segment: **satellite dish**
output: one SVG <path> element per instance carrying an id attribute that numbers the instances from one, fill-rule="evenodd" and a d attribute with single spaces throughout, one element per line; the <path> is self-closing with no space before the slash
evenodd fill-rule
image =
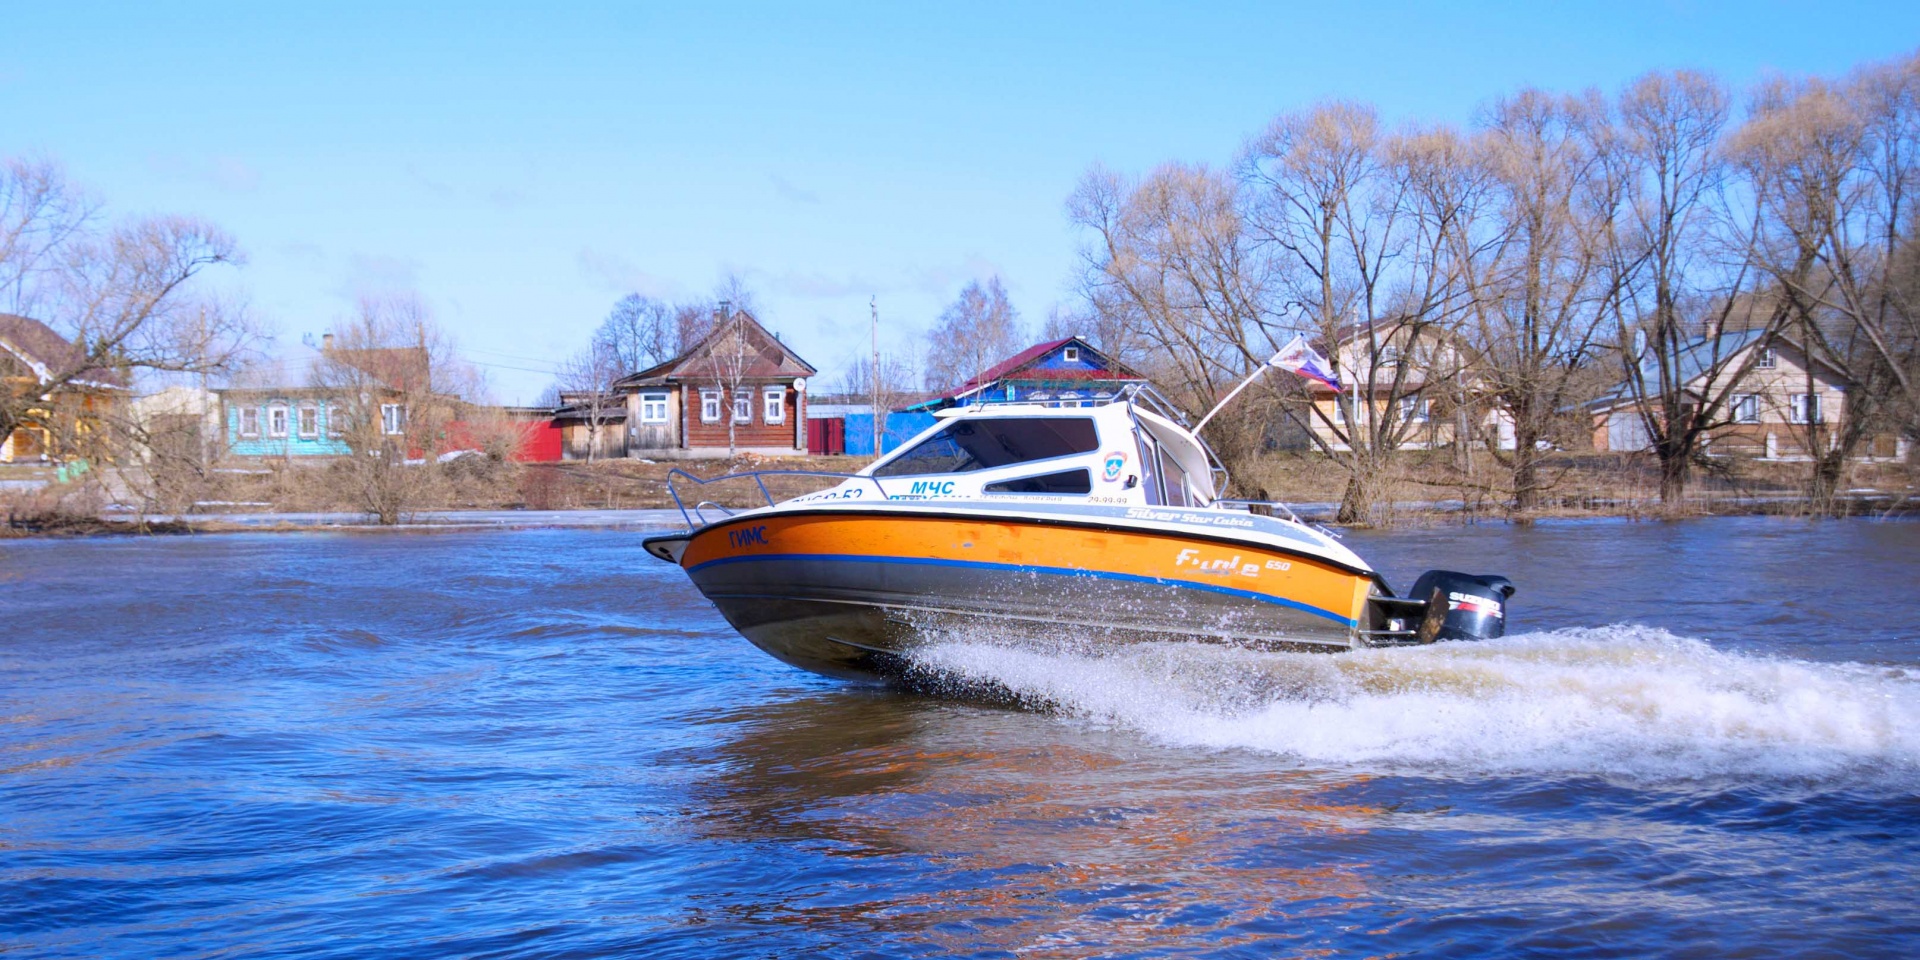
<path id="1" fill-rule="evenodd" d="M 803 377 L 799 378 L 796 378 L 794 382 L 794 389 L 798 392 L 804 392 L 806 388 L 806 379 Z"/>

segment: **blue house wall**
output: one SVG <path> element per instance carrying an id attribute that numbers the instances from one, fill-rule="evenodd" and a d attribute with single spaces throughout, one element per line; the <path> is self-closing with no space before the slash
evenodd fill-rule
<path id="1" fill-rule="evenodd" d="M 936 418 L 930 413 L 911 413 L 894 412 L 887 414 L 882 439 L 883 451 L 888 452 L 897 449 L 907 441 L 936 422 Z M 856 456 L 873 456 L 873 418 L 871 412 L 848 413 L 845 417 L 845 454 Z"/>
<path id="2" fill-rule="evenodd" d="M 337 413 L 336 406 L 323 400 L 293 395 L 267 395 L 258 397 L 228 397 L 225 410 L 227 448 L 232 455 L 251 457 L 329 457 L 346 455 L 351 451 L 342 439 L 329 436 L 330 418 Z M 302 406 L 313 406 L 318 412 L 318 428 L 314 436 L 300 436 L 298 414 Z M 288 436 L 270 437 L 270 410 L 278 405 L 288 411 Z M 243 436 L 241 432 L 242 408 L 254 409 L 258 418 L 258 436 Z"/>

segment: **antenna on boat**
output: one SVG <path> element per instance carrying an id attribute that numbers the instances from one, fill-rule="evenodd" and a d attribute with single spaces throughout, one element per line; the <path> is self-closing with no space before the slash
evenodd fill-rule
<path id="1" fill-rule="evenodd" d="M 878 328 L 877 295 L 870 296 L 870 306 L 872 321 L 872 354 L 870 372 L 871 412 L 873 426 L 874 454 L 877 459 L 882 454 L 883 428 L 883 413 L 880 409 L 880 358 L 878 346 Z"/>

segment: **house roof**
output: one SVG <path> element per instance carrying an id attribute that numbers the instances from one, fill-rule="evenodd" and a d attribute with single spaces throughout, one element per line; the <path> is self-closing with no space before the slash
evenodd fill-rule
<path id="1" fill-rule="evenodd" d="M 1684 388 L 1690 388 L 1699 380 L 1711 373 L 1716 365 L 1726 370 L 1740 352 L 1761 342 L 1769 333 L 1764 327 L 1737 331 L 1726 331 L 1714 336 L 1705 336 L 1683 341 L 1678 349 L 1679 381 Z M 1587 405 L 1589 409 L 1600 411 L 1633 399 L 1631 384 L 1624 378 Z M 1658 381 L 1657 368 L 1642 359 L 1642 378 L 1649 381 Z"/>
<path id="2" fill-rule="evenodd" d="M 1019 352 L 966 381 L 955 391 L 956 395 L 963 394 L 978 387 L 998 381 L 1012 379 L 1068 344 L 1076 344 L 1083 350 L 1085 355 L 1097 360 L 1104 369 L 1091 370 L 1077 369 L 1045 370 L 1044 375 L 1034 378 L 1052 381 L 1087 380 L 1132 380 L 1145 381 L 1145 377 L 1099 351 L 1077 335 L 1033 345 Z"/>
<path id="3" fill-rule="evenodd" d="M 0 313 L 0 348 L 23 362 L 42 380 L 60 377 L 82 367 L 72 380 L 92 386 L 123 387 L 127 385 L 127 378 L 117 371 L 93 366 L 85 366 L 88 358 L 84 351 L 39 320 L 9 313 Z"/>
<path id="4" fill-rule="evenodd" d="M 815 375 L 818 371 L 745 311 L 735 311 L 730 318 L 716 325 L 705 337 L 678 356 L 648 369 L 632 373 L 616 381 L 615 386 L 632 386 L 650 380 L 711 378 L 714 370 L 702 366 L 716 342 L 735 328 L 741 329 L 751 351 L 739 373 L 742 380 L 795 378 Z"/>

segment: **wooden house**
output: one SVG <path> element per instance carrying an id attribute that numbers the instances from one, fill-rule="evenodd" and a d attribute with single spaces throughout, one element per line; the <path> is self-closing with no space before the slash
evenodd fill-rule
<path id="1" fill-rule="evenodd" d="M 1146 382 L 1146 378 L 1119 361 L 1102 353 L 1081 337 L 1075 336 L 1036 344 L 992 366 L 954 389 L 951 393 L 908 408 L 912 412 L 927 412 L 975 402 L 1037 402 L 1073 406 L 1110 399 L 1127 385 Z"/>
<path id="2" fill-rule="evenodd" d="M 802 455 L 807 453 L 806 379 L 818 372 L 745 311 L 731 311 L 717 318 L 708 333 L 678 357 L 615 381 L 614 390 L 625 402 L 623 440 L 627 457 L 654 459 L 722 457 L 733 451 L 765 455 Z"/>
<path id="3" fill-rule="evenodd" d="M 44 462 L 99 455 L 96 441 L 105 437 L 104 427 L 123 403 L 128 392 L 128 378 L 123 372 L 90 365 L 85 351 L 37 319 L 0 312 L 0 400 L 21 417 L 12 430 L 0 440 L 0 462 Z"/>
<path id="4" fill-rule="evenodd" d="M 1513 448 L 1512 417 L 1484 399 L 1482 387 L 1472 370 L 1474 353 L 1454 334 L 1427 327 L 1416 331 L 1407 324 L 1356 324 L 1342 326 L 1327 353 L 1345 389 L 1344 398 L 1322 383 L 1310 382 L 1305 386 L 1316 414 L 1306 417 L 1308 428 L 1332 449 L 1347 449 L 1341 435 L 1355 429 L 1368 436 L 1377 422 L 1392 418 L 1387 426 L 1398 439 L 1398 449 L 1435 449 L 1453 446 L 1461 436 L 1494 436 L 1502 449 Z"/>
<path id="5" fill-rule="evenodd" d="M 1787 338 L 1769 337 L 1764 330 L 1746 330 L 1693 339 L 1681 346 L 1678 377 L 1692 403 L 1724 398 L 1724 408 L 1718 417 L 1728 422 L 1710 433 L 1705 446 L 1707 455 L 1786 460 L 1808 460 L 1809 425 L 1818 423 L 1837 429 L 1845 415 L 1845 382 L 1834 369 L 1808 357 Z M 1651 449 L 1651 441 L 1642 411 L 1642 402 L 1623 381 L 1587 407 L 1591 417 L 1595 450 L 1631 452 Z M 1872 438 L 1862 446 L 1860 457 L 1881 459 L 1904 458 L 1907 454 L 1905 440 L 1890 435 Z M 1652 390 L 1659 381 L 1648 360 L 1643 376 Z M 1836 430 L 1823 431 L 1830 440 Z"/>

